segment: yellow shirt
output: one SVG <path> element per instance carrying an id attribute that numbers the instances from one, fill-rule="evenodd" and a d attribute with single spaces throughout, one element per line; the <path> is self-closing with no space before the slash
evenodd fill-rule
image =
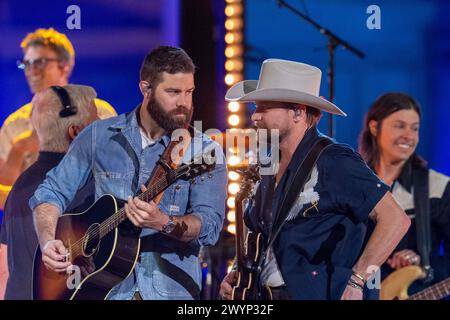
<path id="1" fill-rule="evenodd" d="M 17 141 L 27 136 L 31 135 L 33 129 L 32 126 L 30 117 L 31 117 L 32 104 L 30 102 L 20 108 L 9 116 L 5 121 L 3 125 L 0 129 L 0 159 L 5 161 L 7 160 L 13 144 Z M 113 107 L 106 101 L 99 99 L 95 99 L 98 115 L 100 119 L 106 119 L 117 115 L 117 114 Z M 38 159 L 38 153 L 32 154 L 29 153 L 25 155 L 21 171 L 22 172 Z M 0 207 L 2 208 L 8 194 L 12 186 L 5 186 L 0 184 Z"/>

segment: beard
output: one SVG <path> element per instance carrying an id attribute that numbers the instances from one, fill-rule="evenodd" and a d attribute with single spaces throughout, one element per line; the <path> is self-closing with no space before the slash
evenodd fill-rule
<path id="1" fill-rule="evenodd" d="M 158 125 L 169 133 L 171 133 L 177 129 L 183 128 L 187 128 L 190 123 L 192 119 L 193 113 L 193 106 L 190 110 L 184 106 L 180 106 L 170 112 L 166 112 L 161 105 L 157 99 L 152 94 L 148 103 L 147 104 L 146 109 L 151 117 Z M 184 119 L 178 115 L 185 115 Z"/>

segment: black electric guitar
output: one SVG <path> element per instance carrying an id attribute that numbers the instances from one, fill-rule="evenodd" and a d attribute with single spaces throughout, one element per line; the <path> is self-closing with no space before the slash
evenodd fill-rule
<path id="1" fill-rule="evenodd" d="M 254 186 L 261 178 L 259 174 L 259 166 L 255 165 L 245 170 L 237 170 L 243 177 L 235 202 L 236 206 L 236 231 L 235 244 L 237 272 L 237 283 L 232 289 L 231 300 L 258 300 L 258 287 L 257 283 L 259 275 L 258 265 L 262 252 L 263 239 L 261 233 L 253 232 L 247 232 L 244 223 L 244 218 L 245 202 L 253 192 Z"/>
<path id="2" fill-rule="evenodd" d="M 68 250 L 67 258 L 73 266 L 69 273 L 59 273 L 48 270 L 42 261 L 42 255 L 39 247 L 37 248 L 34 260 L 33 275 L 33 299 L 42 300 L 95 300 L 106 299 L 111 289 L 127 277 L 133 270 L 138 258 L 140 246 L 140 229 L 133 226 L 127 218 L 123 207 L 125 201 L 116 199 L 113 195 L 105 195 L 100 198 L 85 212 L 78 214 L 64 214 L 59 218 L 55 238 L 60 239 Z M 139 199 L 148 202 L 152 200 L 178 179 L 191 179 L 214 168 L 215 164 L 186 164 L 174 169 L 166 163 L 160 163 L 164 166 L 163 174 L 148 185 L 147 191 L 139 195 Z"/>

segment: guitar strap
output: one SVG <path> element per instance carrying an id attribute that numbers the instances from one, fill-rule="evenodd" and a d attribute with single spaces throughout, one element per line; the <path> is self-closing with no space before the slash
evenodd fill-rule
<path id="1" fill-rule="evenodd" d="M 176 167 L 179 159 L 183 156 L 179 154 L 176 155 L 177 159 L 172 159 L 172 152 L 175 147 L 180 141 L 173 141 L 171 140 L 161 156 L 159 161 L 165 161 L 172 169 L 176 169 Z M 147 184 L 148 189 L 153 185 L 159 180 L 167 174 L 163 166 L 158 162 L 154 168 Z M 164 190 L 154 198 L 153 201 L 158 204 L 160 201 L 164 193 Z"/>
<path id="2" fill-rule="evenodd" d="M 417 168 L 413 168 L 413 188 L 414 195 L 416 235 L 417 235 L 417 247 L 421 258 L 422 266 L 426 273 L 426 277 L 423 280 L 424 283 L 428 283 L 432 281 L 434 276 L 430 263 L 431 239 L 430 205 L 429 196 L 429 172 L 427 168 Z"/>
<path id="3" fill-rule="evenodd" d="M 258 268 L 260 271 L 270 248 L 273 244 L 281 230 L 291 209 L 299 194 L 299 190 L 303 190 L 305 184 L 311 174 L 313 168 L 323 151 L 333 143 L 329 138 L 323 137 L 317 140 L 295 173 L 292 184 L 283 199 L 278 213 L 274 215 L 275 219 L 271 236 L 268 241 L 260 260 L 259 261 Z"/>

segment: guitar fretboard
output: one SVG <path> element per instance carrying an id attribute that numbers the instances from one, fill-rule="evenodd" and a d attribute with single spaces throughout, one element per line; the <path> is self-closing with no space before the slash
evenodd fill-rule
<path id="1" fill-rule="evenodd" d="M 409 297 L 409 300 L 439 300 L 449 295 L 450 295 L 450 278 L 447 278 L 447 279 L 433 285 L 428 288 L 421 291 Z"/>
<path id="2" fill-rule="evenodd" d="M 161 177 L 156 181 L 154 185 L 138 196 L 139 199 L 146 202 L 149 202 L 157 196 L 161 192 L 170 185 L 170 181 L 174 180 L 174 176 L 170 174 Z M 102 238 L 118 226 L 122 222 L 127 218 L 126 213 L 124 207 L 122 207 L 110 217 L 106 220 L 100 224 L 100 238 Z"/>

